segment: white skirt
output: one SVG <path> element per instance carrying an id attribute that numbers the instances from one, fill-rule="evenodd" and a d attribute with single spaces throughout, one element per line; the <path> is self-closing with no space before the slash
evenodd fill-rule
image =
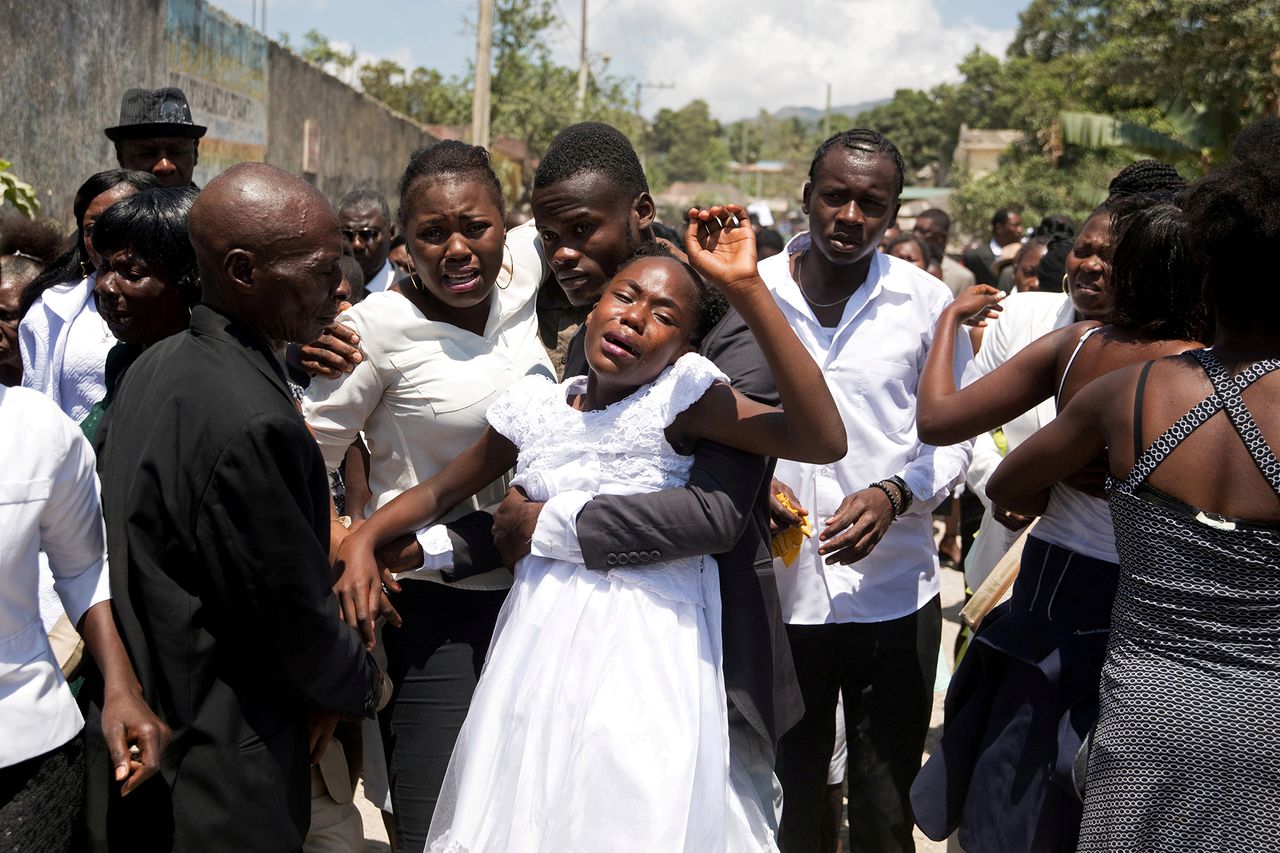
<path id="1" fill-rule="evenodd" d="M 777 850 L 746 780 L 730 779 L 728 754 L 727 701 L 723 684 L 718 579 L 715 561 L 706 557 L 701 576 L 704 606 L 669 600 L 625 581 L 569 563 L 531 556 L 521 561 L 449 766 L 432 823 L 427 848 L 431 853 L 504 853 L 585 852 L 704 853 Z"/>

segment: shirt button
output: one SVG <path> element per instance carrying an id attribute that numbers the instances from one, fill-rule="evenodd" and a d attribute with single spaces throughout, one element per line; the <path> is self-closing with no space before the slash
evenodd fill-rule
<path id="1" fill-rule="evenodd" d="M 629 564 L 630 563 L 634 563 L 639 561 L 639 553 L 634 551 L 627 554 Z"/>
<path id="2" fill-rule="evenodd" d="M 606 556 L 606 564 L 612 566 L 618 564 L 618 554 L 611 553 Z"/>
<path id="3" fill-rule="evenodd" d="M 651 559 L 655 561 L 659 560 L 661 558 L 661 554 L 658 550 L 654 550 L 650 552 Z"/>
<path id="4" fill-rule="evenodd" d="M 833 471 L 831 467 L 827 466 L 823 466 L 819 468 L 819 475 L 826 478 L 833 478 Z"/>

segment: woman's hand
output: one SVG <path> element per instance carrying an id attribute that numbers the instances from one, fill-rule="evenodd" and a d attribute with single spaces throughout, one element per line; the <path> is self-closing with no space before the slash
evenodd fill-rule
<path id="1" fill-rule="evenodd" d="M 102 732 L 113 764 L 115 781 L 122 782 L 121 795 L 126 796 L 159 771 L 161 757 L 171 737 L 170 728 L 154 714 L 141 695 L 133 690 L 107 690 L 104 697 L 101 719 Z M 131 753 L 131 747 L 136 747 L 137 753 Z"/>
<path id="2" fill-rule="evenodd" d="M 946 309 L 951 315 L 957 325 L 965 324 L 980 328 L 985 327 L 988 319 L 996 319 L 1002 308 L 998 303 L 1005 298 L 1005 293 L 989 285 L 976 285 L 963 290 Z"/>
<path id="3" fill-rule="evenodd" d="M 754 290 L 762 286 L 757 276 L 757 261 L 754 231 L 744 208 L 731 204 L 706 209 L 690 208 L 684 241 L 690 264 L 729 297 Z"/>
<path id="4" fill-rule="evenodd" d="M 376 645 L 375 619 L 381 614 L 394 627 L 401 627 L 402 620 L 385 594 L 381 569 L 372 550 L 358 533 L 351 533 L 342 543 L 334 569 L 337 580 L 332 588 L 340 604 L 342 618 L 350 626 L 359 632 L 367 650 L 372 651 Z"/>

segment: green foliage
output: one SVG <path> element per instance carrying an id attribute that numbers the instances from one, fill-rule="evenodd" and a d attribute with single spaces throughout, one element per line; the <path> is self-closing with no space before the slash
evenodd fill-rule
<path id="1" fill-rule="evenodd" d="M 22 181 L 9 171 L 11 163 L 0 158 L 0 187 L 2 191 L 0 195 L 0 207 L 7 203 L 12 205 L 21 213 L 29 218 L 34 218 L 40 210 L 40 203 L 33 188 L 28 184 Z"/>
<path id="2" fill-rule="evenodd" d="M 552 62 L 547 31 L 558 24 L 552 0 L 498 0 L 495 6 L 491 78 L 491 134 L 524 140 L 534 152 L 542 151 L 557 131 L 578 119 L 574 113 L 578 70 Z M 338 50 L 316 29 L 305 34 L 301 57 L 335 72 L 355 68 L 357 81 L 365 93 L 423 124 L 470 125 L 475 68 L 462 78 L 446 78 L 437 70 L 419 66 L 411 71 L 388 59 L 356 66 L 356 55 Z M 639 129 L 630 109 L 628 81 L 609 76 L 606 68 L 589 78 L 586 118 L 609 122 L 633 134 Z M 287 34 L 282 34 L 282 43 L 288 45 Z"/>
<path id="3" fill-rule="evenodd" d="M 889 102 L 873 108 L 858 115 L 851 125 L 873 128 L 886 135 L 898 147 L 910 174 L 938 162 L 945 147 L 949 144 L 954 145 L 954 134 L 950 134 L 940 119 L 940 110 L 932 98 L 925 92 L 900 88 Z"/>
<path id="4" fill-rule="evenodd" d="M 720 180 L 724 178 L 729 157 L 728 143 L 723 136 L 720 124 L 711 116 L 709 106 L 704 100 L 696 100 L 675 111 L 663 108 L 656 116 L 647 139 L 647 148 L 651 155 L 648 164 L 649 170 L 657 185 L 664 185 L 674 181 L 699 181 Z"/>
<path id="5" fill-rule="evenodd" d="M 950 176 L 958 189 L 948 200 L 957 233 L 986 234 L 992 213 L 1001 207 L 1012 206 L 1020 209 L 1025 223 L 1034 227 L 1045 215 L 1060 214 L 1070 216 L 1079 227 L 1095 207 L 1105 199 L 1107 186 L 1111 178 L 1130 159 L 1117 152 L 1087 152 L 1067 163 L 1054 164 L 1035 149 L 1014 148 L 1003 157 L 998 170 L 975 180 L 959 169 Z"/>
<path id="6" fill-rule="evenodd" d="M 419 67 L 406 75 L 405 69 L 393 61 L 384 59 L 376 63 L 363 65 L 358 72 L 358 79 L 363 92 L 421 123 L 454 124 L 470 122 L 470 99 L 465 89 L 455 81 L 445 80 L 437 70 Z"/>
<path id="7" fill-rule="evenodd" d="M 354 52 L 344 52 L 332 46 L 324 35 L 317 30 L 313 28 L 304 35 L 304 45 L 301 50 L 300 55 L 307 61 L 322 67 L 332 66 L 339 71 L 351 68 L 357 60 Z"/>

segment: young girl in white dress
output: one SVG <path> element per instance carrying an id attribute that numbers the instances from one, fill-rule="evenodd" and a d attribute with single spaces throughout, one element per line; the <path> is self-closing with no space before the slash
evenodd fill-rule
<path id="1" fill-rule="evenodd" d="M 730 778 L 717 571 L 712 557 L 667 560 L 653 551 L 632 554 L 609 572 L 531 554 L 520 561 L 433 818 L 427 850 L 448 853 L 598 851 L 729 853 L 777 849 L 747 785 Z M 731 206 L 693 212 L 685 241 L 693 267 L 660 250 L 643 251 L 621 268 L 588 318 L 585 345 L 590 374 L 557 384 L 535 376 L 516 382 L 488 411 L 490 426 L 478 442 L 437 475 L 387 504 L 343 544 L 340 557 L 348 570 L 369 571 L 377 547 L 425 524 L 517 464 L 517 480 L 534 501 L 570 492 L 627 494 L 668 489 L 686 483 L 697 440 L 712 440 L 760 454 L 825 464 L 846 453 L 843 426 L 821 375 L 756 275 L 754 237 L 743 210 Z M 694 351 L 713 302 L 699 273 L 714 281 L 752 328 L 773 371 L 786 414 L 735 393 L 715 366 Z"/>

